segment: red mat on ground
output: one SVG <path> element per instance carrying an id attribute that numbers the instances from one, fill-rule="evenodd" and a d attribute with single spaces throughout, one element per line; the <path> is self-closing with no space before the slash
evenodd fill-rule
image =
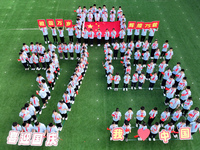
<path id="1" fill-rule="evenodd" d="M 111 32 L 113 29 L 114 27 L 116 32 L 116 37 L 120 36 L 119 35 L 120 29 L 120 21 L 117 21 L 113 22 L 85 22 L 84 27 L 86 27 L 89 32 L 92 27 L 94 33 L 94 37 L 98 37 L 96 35 L 96 33 L 99 27 L 100 29 L 100 30 L 102 33 L 102 37 L 104 37 L 104 32 L 105 34 L 106 29 L 108 29 L 110 33 L 111 33 Z M 110 35 L 111 37 L 111 34 Z"/>

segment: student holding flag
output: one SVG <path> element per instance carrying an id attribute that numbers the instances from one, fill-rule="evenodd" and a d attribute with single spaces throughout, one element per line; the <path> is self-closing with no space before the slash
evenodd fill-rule
<path id="1" fill-rule="evenodd" d="M 171 120 L 171 121 L 175 126 L 175 123 L 179 120 L 182 115 L 181 108 L 178 108 L 176 112 L 173 113 Z"/>
<path id="2" fill-rule="evenodd" d="M 191 131 L 191 133 L 192 135 L 198 131 L 199 128 L 200 130 L 200 119 L 199 118 L 194 122 L 190 123 Z"/>
<path id="3" fill-rule="evenodd" d="M 193 104 L 192 97 L 189 97 L 184 103 L 183 107 L 182 105 L 183 108 L 182 111 L 184 117 L 188 112 Z"/>
<path id="4" fill-rule="evenodd" d="M 133 113 L 132 108 L 128 108 L 128 110 L 125 114 L 125 119 L 124 123 L 128 122 L 128 124 L 133 117 Z"/>
<path id="5" fill-rule="evenodd" d="M 149 90 L 153 90 L 153 88 L 155 84 L 158 79 L 157 72 L 154 72 L 154 73 L 150 78 Z"/>
<path id="6" fill-rule="evenodd" d="M 151 126 L 151 124 L 154 120 L 158 112 L 157 109 L 157 107 L 154 107 L 154 109 L 152 109 L 149 113 L 148 126 Z"/>
<path id="7" fill-rule="evenodd" d="M 130 132 L 131 134 L 131 128 L 129 123 L 127 122 L 125 122 L 125 123 L 122 127 L 124 130 L 125 141 L 128 142 L 128 136 Z"/>
<path id="8" fill-rule="evenodd" d="M 149 140 L 150 142 L 152 137 L 154 142 L 155 140 L 155 138 L 158 133 L 160 129 L 160 126 L 158 122 L 156 122 L 152 127 L 151 125 L 150 131 Z"/>
<path id="9" fill-rule="evenodd" d="M 152 42 L 151 48 L 152 46 L 151 51 L 151 59 L 153 59 L 154 55 L 155 52 L 158 47 L 158 43 L 157 38 L 154 42 L 153 44 Z"/>
<path id="10" fill-rule="evenodd" d="M 114 76 L 114 84 L 115 86 L 114 91 L 118 91 L 119 81 L 120 83 L 121 77 L 120 78 L 119 73 L 115 73 L 117 74 Z"/>
<path id="11" fill-rule="evenodd" d="M 170 116 L 169 108 L 166 108 L 164 112 L 161 113 L 160 124 L 162 128 L 164 124 L 164 122 L 168 120 Z"/>
<path id="12" fill-rule="evenodd" d="M 116 32 L 114 27 L 113 30 L 111 32 L 111 43 L 113 44 L 115 42 L 116 36 Z M 116 40 L 116 42 L 117 42 L 117 41 Z"/>
<path id="13" fill-rule="evenodd" d="M 117 127 L 119 126 L 116 124 L 115 124 L 114 120 L 108 129 L 107 127 L 107 130 L 110 130 L 110 142 L 112 139 L 112 130 Z"/>
<path id="14" fill-rule="evenodd" d="M 132 89 L 136 90 L 136 86 L 138 81 L 138 72 L 136 70 L 132 77 L 131 89 L 134 90 Z"/>
<path id="15" fill-rule="evenodd" d="M 130 76 L 127 72 L 124 77 L 124 82 L 123 91 L 126 91 L 124 90 L 128 91 L 128 85 L 130 81 Z"/>
<path id="16" fill-rule="evenodd" d="M 139 124 L 140 125 L 142 121 L 143 121 L 146 116 L 146 113 L 145 108 L 143 105 L 140 109 L 140 110 L 137 111 L 136 116 L 136 126 L 137 128 Z"/>
<path id="17" fill-rule="evenodd" d="M 107 78 L 107 90 L 112 89 L 112 83 L 113 77 L 111 73 L 108 73 Z"/>
<path id="18" fill-rule="evenodd" d="M 101 41 L 102 33 L 98 27 L 98 31 L 96 32 L 97 40 L 97 46 L 100 46 L 101 45 Z"/>
<path id="19" fill-rule="evenodd" d="M 57 105 L 58 111 L 59 111 L 61 115 L 63 120 L 67 120 L 68 118 L 67 112 L 68 108 L 66 104 L 65 105 L 64 101 L 60 100 L 62 101 L 59 101 Z"/>
<path id="20" fill-rule="evenodd" d="M 52 116 L 53 120 L 57 127 L 59 131 L 62 131 L 62 125 L 61 121 L 62 117 L 56 110 L 53 110 L 53 112 Z"/>
<path id="21" fill-rule="evenodd" d="M 186 122 L 186 126 L 187 126 L 194 121 L 196 121 L 198 119 L 199 115 L 199 108 L 197 107 L 196 106 L 194 110 L 189 111 L 188 116 Z"/>
<path id="22" fill-rule="evenodd" d="M 158 29 L 153 28 L 155 29 L 151 28 L 149 30 L 149 35 L 148 42 L 151 43 L 153 39 L 155 32 L 156 31 L 158 31 Z"/>
<path id="23" fill-rule="evenodd" d="M 114 123 L 118 125 L 118 123 L 121 119 L 121 115 L 122 117 L 120 110 L 119 112 L 119 108 L 115 108 L 117 109 L 110 115 L 113 117 L 113 121 L 116 122 Z"/>

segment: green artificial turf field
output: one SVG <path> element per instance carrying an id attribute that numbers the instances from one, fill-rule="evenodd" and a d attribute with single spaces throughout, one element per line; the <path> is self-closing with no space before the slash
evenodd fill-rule
<path id="1" fill-rule="evenodd" d="M 29 1 L 23 0 L 0 0 L 0 26 L 1 38 L 0 42 L 1 48 L 0 83 L 1 107 L 0 111 L 1 117 L 0 128 L 1 132 L 0 141 L 0 149 L 8 150 L 15 149 L 57 149 L 61 150 L 68 149 L 76 150 L 81 149 L 148 149 L 152 150 L 163 149 L 192 149 L 197 150 L 200 144 L 199 137 L 199 133 L 196 133 L 191 141 L 182 141 L 172 140 L 166 145 L 161 141 L 151 142 L 147 141 L 143 142 L 138 141 L 120 142 L 115 142 L 109 141 L 109 133 L 106 129 L 111 124 L 112 120 L 111 114 L 118 106 L 123 114 L 122 119 L 118 124 L 123 126 L 124 114 L 130 106 L 133 108 L 134 115 L 139 108 L 144 104 L 147 113 L 155 106 L 157 106 L 159 113 L 156 119 L 158 122 L 160 114 L 165 108 L 163 103 L 165 98 L 162 95 L 162 90 L 156 88 L 154 91 L 142 90 L 124 92 L 120 90 L 117 92 L 106 90 L 106 79 L 104 74 L 104 70 L 101 63 L 104 59 L 103 46 L 99 47 L 89 47 L 88 50 L 90 54 L 89 61 L 89 67 L 80 89 L 75 103 L 72 107 L 68 120 L 64 122 L 64 127 L 61 133 L 58 147 L 31 147 L 6 145 L 6 141 L 12 122 L 16 121 L 21 124 L 22 120 L 18 115 L 22 106 L 28 101 L 30 97 L 38 88 L 35 80 L 38 72 L 45 76 L 45 71 L 25 71 L 21 63 L 17 61 L 18 57 L 18 53 L 24 42 L 28 44 L 33 41 L 43 42 L 42 32 L 33 28 L 38 28 L 37 19 L 55 19 L 57 18 L 72 19 L 75 24 L 76 14 L 72 11 L 80 5 L 88 8 L 95 3 L 99 6 L 106 4 L 109 12 L 112 6 L 116 7 L 121 6 L 126 16 L 127 21 L 143 21 L 148 22 L 156 20 L 160 20 L 159 31 L 155 33 L 154 39 L 157 38 L 160 46 L 168 39 L 170 47 L 174 47 L 174 56 L 168 66 L 173 67 L 177 61 L 181 61 L 182 68 L 186 69 L 186 75 L 188 78 L 188 83 L 192 88 L 192 95 L 194 102 L 193 108 L 200 105 L 199 82 L 199 68 L 198 59 L 200 54 L 199 50 L 200 48 L 199 44 L 200 34 L 199 28 L 200 0 L 195 0 L 191 1 L 185 0 L 109 0 L 102 1 L 96 0 L 92 1 L 86 0 L 67 0 L 33 0 Z M 76 65 L 76 61 L 70 61 L 60 60 L 61 74 L 56 82 L 55 89 L 52 93 L 52 96 L 48 106 L 39 117 L 37 120 L 47 125 L 51 121 L 52 110 L 56 108 L 57 103 L 62 97 L 67 85 Z M 113 65 L 115 69 L 114 72 L 119 72 L 121 77 L 123 77 L 123 67 L 119 60 L 114 60 Z M 131 134 L 129 134 L 129 139 L 133 139 L 137 129 L 133 129 Z M 135 118 L 130 123 L 135 127 Z M 160 87 L 160 81 L 156 83 L 155 87 Z M 65 38 L 68 42 L 67 32 L 65 30 Z M 49 36 L 52 42 L 51 33 L 49 29 Z M 143 86 L 148 87 L 149 81 Z M 132 67 L 132 73 L 136 68 Z M 122 87 L 122 81 L 119 86 Z M 145 121 L 148 121 L 146 116 Z"/>

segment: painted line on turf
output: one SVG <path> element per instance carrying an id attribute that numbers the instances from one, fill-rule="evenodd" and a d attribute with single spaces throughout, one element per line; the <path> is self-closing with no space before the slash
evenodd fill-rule
<path id="1" fill-rule="evenodd" d="M 152 88 L 158 90 L 162 90 L 164 89 L 158 88 Z M 142 88 L 141 90 L 145 89 L 146 90 L 150 88 Z M 117 88 L 121 90 L 124 88 Z M 114 90 L 114 88 L 110 89 L 113 90 Z M 132 88 L 127 88 L 130 89 Z M 141 89 L 136 89 L 139 90 Z M 98 85 L 98 84 L 97 83 L 97 85 Z M 133 90 L 134 90 L 134 89 L 133 88 Z"/>
<path id="2" fill-rule="evenodd" d="M 18 29 L 7 29 L 10 30 L 38 30 L 38 28 L 20 28 Z"/>

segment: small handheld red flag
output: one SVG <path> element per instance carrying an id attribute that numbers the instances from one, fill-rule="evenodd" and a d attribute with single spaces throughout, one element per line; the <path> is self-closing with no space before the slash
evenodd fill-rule
<path id="1" fill-rule="evenodd" d="M 140 136 L 136 135 L 135 134 L 134 138 L 138 138 Z"/>
<path id="2" fill-rule="evenodd" d="M 152 74 L 149 75 L 152 76 Z"/>
<path id="3" fill-rule="evenodd" d="M 21 59 L 18 59 L 18 61 L 21 61 Z"/>
<path id="4" fill-rule="evenodd" d="M 160 73 L 164 75 L 166 73 L 162 72 Z"/>
<path id="5" fill-rule="evenodd" d="M 112 114 L 113 117 L 116 117 L 114 116 L 116 115 Z"/>
<path id="6" fill-rule="evenodd" d="M 123 64 L 123 61 L 121 61 L 119 62 Z"/>
<path id="7" fill-rule="evenodd" d="M 130 121 L 130 118 L 128 118 L 127 121 Z"/>
<path id="8" fill-rule="evenodd" d="M 107 128 L 107 130 L 111 131 L 111 129 Z"/>
<path id="9" fill-rule="evenodd" d="M 164 54 L 167 56 L 168 54 L 169 53 Z"/>

